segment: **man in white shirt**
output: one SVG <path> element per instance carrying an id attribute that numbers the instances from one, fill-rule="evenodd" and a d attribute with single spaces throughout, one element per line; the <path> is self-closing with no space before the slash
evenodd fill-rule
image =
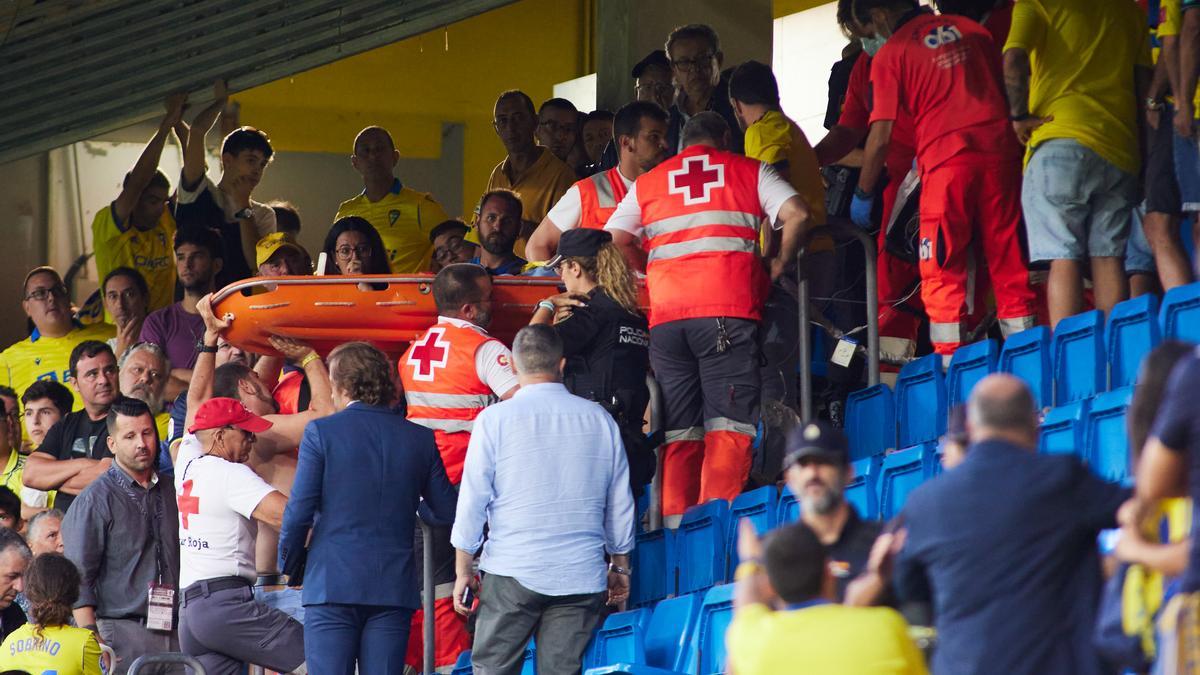
<path id="1" fill-rule="evenodd" d="M 663 161 L 667 156 L 667 113 L 652 102 L 635 101 L 624 106 L 617 112 L 613 125 L 613 132 L 619 152 L 619 162 L 616 167 L 581 180 L 574 184 L 548 213 L 530 238 L 526 248 L 526 257 L 532 261 L 546 261 L 555 255 L 562 232 L 579 227 L 601 229 L 637 178 Z"/>
<path id="2" fill-rule="evenodd" d="M 536 632 L 538 673 L 580 673 L 582 656 L 605 603 L 617 605 L 628 598 L 630 577 L 629 555 L 634 545 L 634 505 L 628 481 L 628 467 L 618 427 L 601 405 L 570 394 L 562 384 L 563 345 L 551 325 L 530 325 L 520 331 L 514 341 L 514 356 L 521 387 L 512 399 L 485 409 L 478 417 L 467 457 L 451 540 L 456 552 L 455 609 L 464 615 L 474 610 L 463 601 L 467 587 L 479 594 L 480 603 L 471 662 L 478 673 L 518 674 L 526 645 Z M 480 569 L 487 574 L 482 583 L 473 576 L 473 559 L 482 546 Z M 490 529 L 484 544 L 485 525 Z"/>
<path id="3" fill-rule="evenodd" d="M 294 672 L 304 665 L 303 626 L 285 613 L 254 601 L 252 590 L 257 576 L 255 564 L 255 537 L 259 522 L 278 530 L 287 501 L 282 493 L 274 489 L 245 464 L 251 454 L 256 434 L 270 430 L 271 423 L 250 412 L 241 402 L 230 398 L 213 398 L 189 412 L 188 432 L 179 445 L 175 468 L 175 485 L 178 498 L 180 557 L 180 645 L 183 652 L 196 658 L 210 674 L 237 675 L 251 662 L 281 673 Z"/>

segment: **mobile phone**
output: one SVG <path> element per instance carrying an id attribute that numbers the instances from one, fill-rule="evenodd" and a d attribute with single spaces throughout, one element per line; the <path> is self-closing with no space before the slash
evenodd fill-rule
<path id="1" fill-rule="evenodd" d="M 475 594 L 471 587 L 467 585 L 462 595 L 462 605 L 470 610 L 472 609 L 476 599 Z"/>

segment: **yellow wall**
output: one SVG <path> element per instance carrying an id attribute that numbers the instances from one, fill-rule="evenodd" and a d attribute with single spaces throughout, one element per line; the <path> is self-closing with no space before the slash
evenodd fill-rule
<path id="1" fill-rule="evenodd" d="M 369 123 L 389 127 L 402 154 L 411 157 L 439 157 L 442 122 L 456 122 L 465 124 L 463 213 L 469 215 L 493 168 L 505 154 L 491 126 L 491 111 L 498 92 L 513 88 L 523 89 L 537 104 L 552 95 L 552 84 L 587 74 L 590 47 L 589 22 L 584 20 L 591 8 L 587 0 L 521 0 L 513 4 L 431 32 L 237 94 L 234 98 L 242 105 L 242 122 L 266 129 L 277 149 L 289 151 L 350 153 L 354 134 Z"/>
<path id="2" fill-rule="evenodd" d="M 773 0 L 773 10 L 774 18 L 778 18 L 826 4 L 831 0 Z"/>

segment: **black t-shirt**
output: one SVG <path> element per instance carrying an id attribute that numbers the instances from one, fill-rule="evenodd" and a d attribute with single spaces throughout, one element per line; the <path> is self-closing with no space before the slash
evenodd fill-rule
<path id="1" fill-rule="evenodd" d="M 564 383 L 571 393 L 609 406 L 614 395 L 625 413 L 640 428 L 643 411 L 650 400 L 645 378 L 649 368 L 649 328 L 645 316 L 629 313 L 599 287 L 590 292 L 585 307 L 576 307 L 569 318 L 554 326 L 563 342 L 566 361 Z"/>
<path id="2" fill-rule="evenodd" d="M 1167 448 L 1185 454 L 1189 495 L 1193 499 L 1192 540 L 1197 542 L 1197 535 L 1200 531 L 1200 413 L 1200 403 L 1193 393 L 1200 373 L 1200 351 L 1182 360 L 1171 372 L 1166 391 L 1150 435 L 1160 440 Z M 1200 590 L 1200 546 L 1191 546 L 1189 556 L 1189 564 L 1182 576 L 1182 592 L 1194 592 Z"/>
<path id="3" fill-rule="evenodd" d="M 829 568 L 837 583 L 837 601 L 842 602 L 847 585 L 866 568 L 872 546 L 882 530 L 882 522 L 862 520 L 856 512 L 853 506 L 849 506 L 849 515 L 838 540 L 827 548 Z"/>
<path id="4" fill-rule="evenodd" d="M 98 421 L 91 420 L 86 411 L 77 411 L 66 415 L 48 431 L 43 443 L 36 451 L 52 455 L 58 460 L 83 459 L 99 460 L 114 457 L 108 448 L 107 441 L 108 435 L 106 419 L 102 418 Z M 55 507 L 66 512 L 76 497 L 59 490 L 55 499 Z"/>

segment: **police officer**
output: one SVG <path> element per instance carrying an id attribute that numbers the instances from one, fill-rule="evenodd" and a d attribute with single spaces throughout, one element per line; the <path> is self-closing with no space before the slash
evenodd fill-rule
<path id="1" fill-rule="evenodd" d="M 554 324 L 564 344 L 564 384 L 572 394 L 598 402 L 613 415 L 621 430 L 629 461 L 631 486 L 636 498 L 653 476 L 656 466 L 651 443 L 642 432 L 643 416 L 649 401 L 646 377 L 649 367 L 649 329 L 647 320 L 638 307 L 638 293 L 634 278 L 620 251 L 613 246 L 611 234 L 603 230 L 578 228 L 562 233 L 556 256 L 546 264 L 559 272 L 567 292 L 540 302 L 530 324 Z"/>

